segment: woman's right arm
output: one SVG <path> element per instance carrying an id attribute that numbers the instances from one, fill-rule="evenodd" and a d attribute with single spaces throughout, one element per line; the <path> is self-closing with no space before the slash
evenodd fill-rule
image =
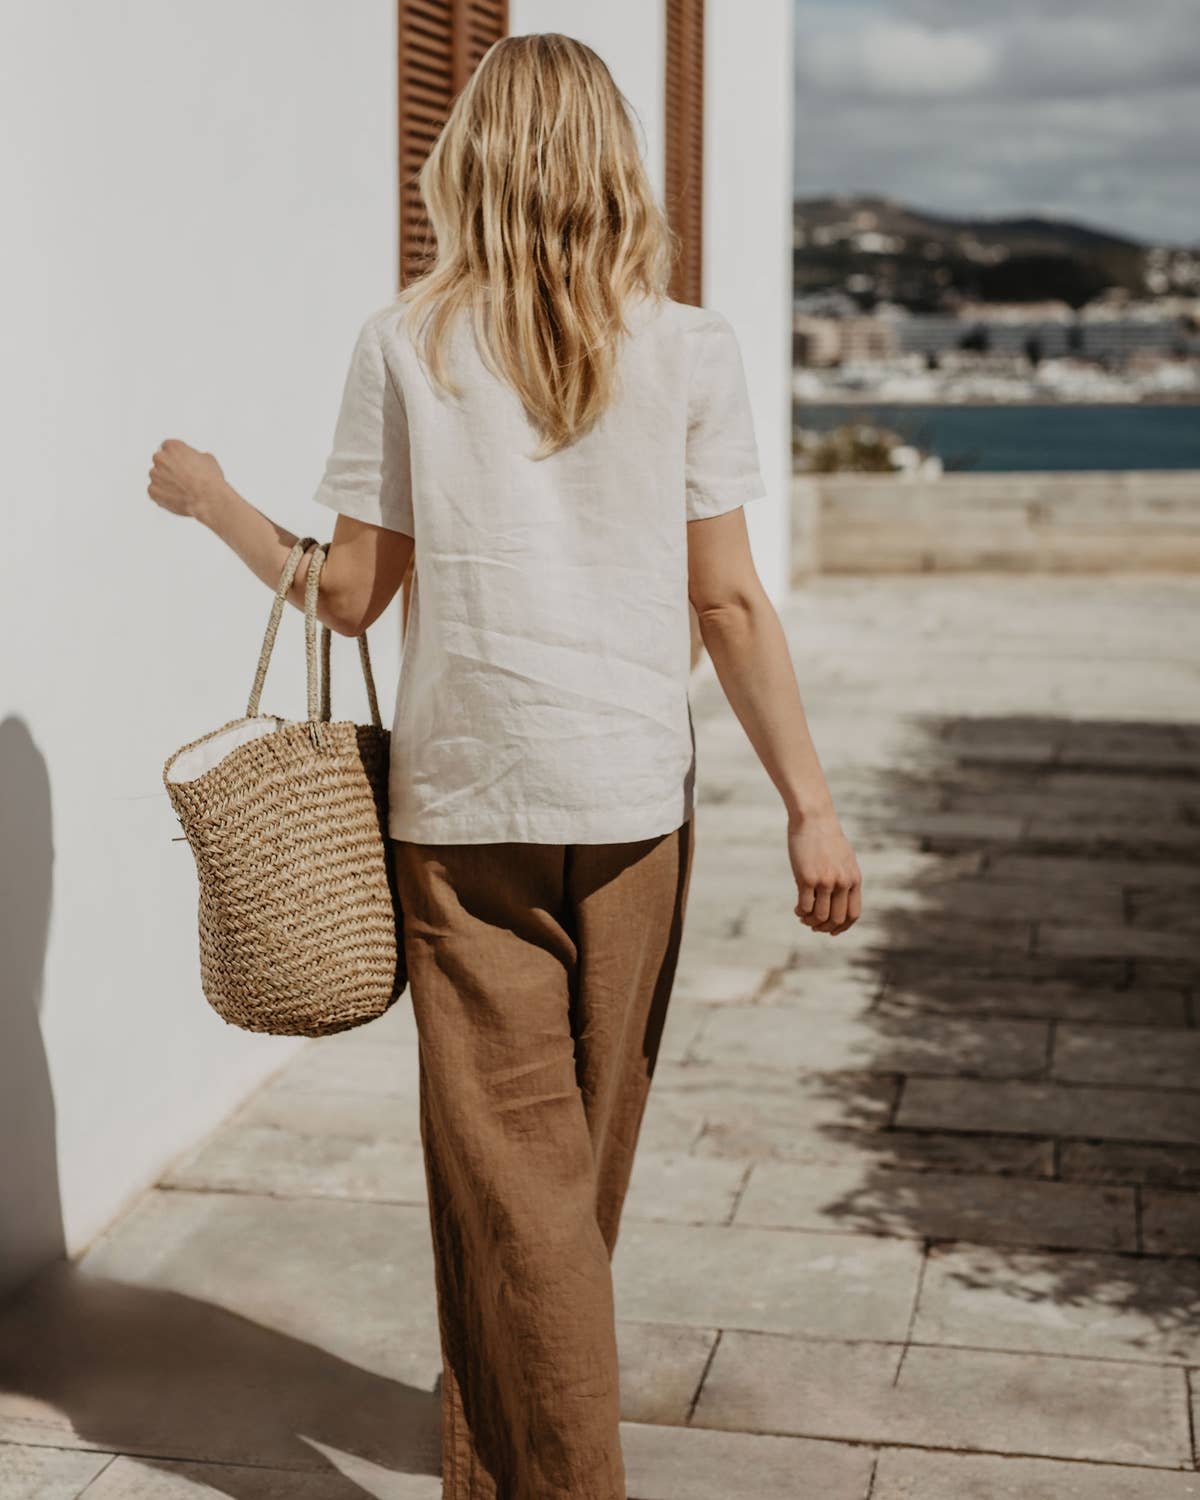
<path id="1" fill-rule="evenodd" d="M 845 931 L 860 916 L 862 879 L 856 858 L 840 826 L 808 726 L 782 623 L 757 574 L 750 549 L 742 507 L 688 523 L 689 596 L 697 614 L 702 638 L 727 699 L 786 807 L 789 854 L 797 886 L 796 913 L 811 930 L 835 934 Z"/>

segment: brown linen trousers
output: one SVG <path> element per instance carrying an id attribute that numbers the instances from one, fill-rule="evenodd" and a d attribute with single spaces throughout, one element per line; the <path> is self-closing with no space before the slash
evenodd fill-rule
<path id="1" fill-rule="evenodd" d="M 618 844 L 393 844 L 420 1058 L 420 1107 L 442 1350 L 442 1452 L 444 1500 L 625 1500 L 611 1260 L 679 953 L 692 860 L 694 820 L 668 834 Z"/>

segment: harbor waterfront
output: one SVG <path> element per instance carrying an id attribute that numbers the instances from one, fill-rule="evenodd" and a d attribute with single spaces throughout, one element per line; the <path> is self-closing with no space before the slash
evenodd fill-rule
<path id="1" fill-rule="evenodd" d="M 796 402 L 795 426 L 822 433 L 849 424 L 871 424 L 886 428 L 922 450 L 938 455 L 947 469 L 986 472 L 1158 470 L 1200 470 L 1200 405 L 1193 403 L 1153 404 L 977 404 L 945 405 L 864 401 Z"/>

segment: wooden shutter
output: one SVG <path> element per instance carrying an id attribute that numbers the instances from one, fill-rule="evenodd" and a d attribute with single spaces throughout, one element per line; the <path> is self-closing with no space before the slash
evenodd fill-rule
<path id="1" fill-rule="evenodd" d="M 665 123 L 665 204 L 670 222 L 680 241 L 680 253 L 674 268 L 670 291 L 675 300 L 698 305 L 702 302 L 704 5 L 703 0 L 666 0 Z"/>
<path id="2" fill-rule="evenodd" d="M 444 123 L 453 102 L 487 49 L 508 31 L 508 0 L 398 0 L 398 73 L 400 209 L 400 282 L 402 286 L 426 269 L 435 251 L 416 178 Z"/>
<path id="3" fill-rule="evenodd" d="M 490 46 L 508 31 L 508 0 L 398 0 L 398 157 L 399 179 L 399 284 L 401 288 L 427 268 L 436 249 L 416 180 L 457 96 Z M 407 634 L 414 568 L 411 562 L 402 586 L 401 635 Z"/>

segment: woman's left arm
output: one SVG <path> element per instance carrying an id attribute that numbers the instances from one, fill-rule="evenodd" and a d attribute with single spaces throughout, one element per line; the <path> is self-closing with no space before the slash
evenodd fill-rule
<path id="1" fill-rule="evenodd" d="M 228 483 L 216 458 L 177 439 L 167 439 L 154 454 L 147 494 L 164 510 L 199 521 L 226 543 L 264 584 L 275 590 L 286 559 L 298 537 L 265 516 Z M 413 537 L 339 513 L 320 584 L 317 617 L 334 632 L 352 637 L 363 633 L 383 612 L 400 586 L 413 555 Z M 302 609 L 308 557 L 302 559 L 288 599 Z"/>

